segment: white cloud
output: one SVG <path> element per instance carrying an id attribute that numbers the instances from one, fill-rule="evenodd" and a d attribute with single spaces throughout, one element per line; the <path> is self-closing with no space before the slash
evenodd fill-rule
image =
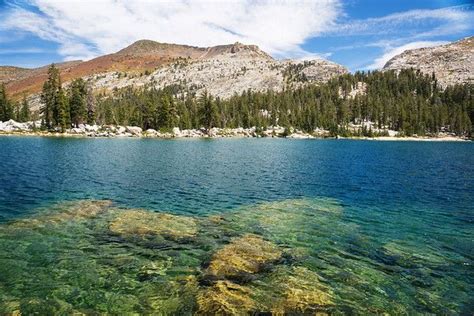
<path id="1" fill-rule="evenodd" d="M 383 68 L 386 63 L 392 58 L 402 53 L 407 50 L 427 47 L 431 47 L 445 44 L 448 42 L 442 41 L 419 41 L 417 42 L 413 42 L 394 48 L 386 48 L 384 54 L 378 58 L 374 60 L 373 64 L 367 66 L 367 69 L 379 69 Z"/>
<path id="2" fill-rule="evenodd" d="M 83 58 L 88 59 L 101 54 L 112 53 L 139 39 L 150 39 L 162 42 L 179 43 L 200 46 L 210 46 L 238 41 L 250 44 L 256 44 L 268 52 L 276 56 L 288 56 L 302 52 L 301 46 L 307 39 L 317 36 L 333 27 L 341 9 L 339 0 L 292 0 L 271 1 L 233 0 L 224 1 L 208 0 L 195 1 L 183 0 L 170 1 L 124 0 L 68 0 L 30 0 L 29 6 L 33 5 L 40 13 L 29 10 L 27 6 L 13 5 L 1 18 L 0 29 L 17 30 L 33 33 L 43 39 L 58 42 L 60 46 L 59 53 L 67 59 Z"/>
<path id="3" fill-rule="evenodd" d="M 410 33 L 419 38 L 433 36 L 440 36 L 450 34 L 454 34 L 469 30 L 474 27 L 474 13 L 469 6 L 456 6 L 446 8 L 426 10 L 411 10 L 376 18 L 370 18 L 362 20 L 355 20 L 340 24 L 329 31 L 329 34 L 346 36 L 349 35 L 373 35 L 396 34 L 403 32 Z M 431 31 L 418 31 L 423 28 L 427 28 Z"/>
<path id="4" fill-rule="evenodd" d="M 19 54 L 33 54 L 46 53 L 50 51 L 38 48 L 31 48 L 11 49 L 4 49 L 0 48 L 0 55 Z"/>

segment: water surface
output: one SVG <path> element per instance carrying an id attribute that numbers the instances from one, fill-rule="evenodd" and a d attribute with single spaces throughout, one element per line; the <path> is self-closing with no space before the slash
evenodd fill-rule
<path id="1" fill-rule="evenodd" d="M 2 137 L 0 141 L 0 302 L 2 313 L 22 312 L 65 313 L 77 312 L 144 313 L 171 313 L 182 314 L 217 312 L 220 305 L 208 297 L 230 297 L 229 293 L 238 293 L 234 301 L 226 304 L 228 313 L 234 304 L 252 312 L 296 313 L 323 312 L 337 314 L 402 313 L 471 314 L 473 310 L 474 208 L 474 143 L 387 142 L 335 140 L 233 139 L 210 140 L 93 139 Z M 219 260 L 220 251 L 227 253 L 246 238 L 258 238 L 276 248 L 278 255 L 255 270 L 216 276 L 209 267 Z M 159 216 L 172 216 L 169 229 L 158 229 L 167 219 Z M 148 219 L 143 211 L 156 215 Z"/>

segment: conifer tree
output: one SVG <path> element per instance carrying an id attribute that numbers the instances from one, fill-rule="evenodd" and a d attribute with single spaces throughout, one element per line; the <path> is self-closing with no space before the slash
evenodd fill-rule
<path id="1" fill-rule="evenodd" d="M 20 111 L 19 120 L 21 122 L 25 122 L 29 121 L 30 117 L 30 112 L 28 102 L 25 95 L 23 98 Z"/>
<path id="2" fill-rule="evenodd" d="M 81 78 L 73 80 L 70 85 L 68 93 L 69 97 L 70 119 L 72 124 L 77 127 L 80 124 L 87 120 L 86 116 L 87 112 L 87 90 L 85 81 Z"/>
<path id="3" fill-rule="evenodd" d="M 56 104 L 57 110 L 57 120 L 56 118 L 57 123 L 60 128 L 62 133 L 66 132 L 65 131 L 71 123 L 70 120 L 70 114 L 68 100 L 64 91 L 61 87 L 58 92 L 57 100 Z"/>
<path id="4" fill-rule="evenodd" d="M 10 120 L 13 116 L 13 109 L 11 103 L 7 98 L 6 89 L 4 84 L 3 84 L 1 85 L 0 86 L 0 121 L 6 121 Z"/>
<path id="5" fill-rule="evenodd" d="M 201 116 L 201 122 L 200 122 L 204 128 L 208 131 L 212 128 L 214 123 L 215 123 L 216 112 L 217 112 L 213 101 L 212 96 L 210 96 L 207 91 L 203 92 L 199 98 L 198 103 L 200 108 Z"/>
<path id="6" fill-rule="evenodd" d="M 43 127 L 49 129 L 59 125 L 59 110 L 58 97 L 61 84 L 60 81 L 59 71 L 53 63 L 48 70 L 48 79 L 44 83 L 42 92 L 41 97 L 42 106 L 40 110 L 42 117 Z"/>
<path id="7" fill-rule="evenodd" d="M 87 90 L 86 95 L 86 99 L 87 119 L 87 123 L 91 125 L 95 124 L 96 116 L 96 102 L 94 97 L 93 92 L 91 87 L 87 87 L 86 90 Z"/>

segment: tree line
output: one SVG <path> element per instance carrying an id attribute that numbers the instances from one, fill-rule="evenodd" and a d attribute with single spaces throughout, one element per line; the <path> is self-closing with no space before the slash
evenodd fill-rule
<path id="1" fill-rule="evenodd" d="M 471 136 L 474 119 L 474 84 L 453 85 L 442 90 L 434 75 L 426 75 L 416 70 L 360 72 L 342 75 L 323 84 L 305 84 L 298 88 L 287 88 L 280 92 L 269 91 L 259 92 L 248 90 L 224 100 L 204 92 L 199 94 L 181 85 L 174 85 L 160 88 L 150 85 L 138 88 L 127 87 L 94 96 L 88 83 L 82 79 L 73 80 L 66 88 L 62 85 L 59 70 L 52 64 L 48 71 L 48 78 L 42 87 L 40 112 L 43 128 L 64 130 L 82 123 L 106 125 L 135 125 L 145 129 L 168 130 L 174 127 L 184 129 L 217 127 L 221 128 L 256 127 L 259 131 L 275 125 L 311 132 L 318 128 L 329 130 L 334 135 L 353 135 L 354 131 L 349 128 L 351 123 L 372 122 L 376 128 L 397 130 L 404 135 L 423 135 L 442 131 Z M 30 115 L 25 97 L 21 105 L 14 106 L 7 98 L 4 85 L 0 88 L 0 120 L 6 121 L 11 118 L 24 122 Z M 372 131 L 364 128 L 354 133 L 371 136 Z"/>
<path id="2" fill-rule="evenodd" d="M 81 123 L 95 124 L 95 99 L 92 93 L 92 88 L 88 86 L 86 82 L 81 78 L 73 80 L 65 90 L 62 85 L 59 70 L 52 64 L 48 70 L 48 78 L 44 83 L 41 95 L 41 101 L 42 105 L 40 109 L 40 113 L 42 117 L 41 122 L 42 129 L 53 129 L 58 128 L 63 132 L 67 129 L 73 126 L 77 127 Z"/>
<path id="3" fill-rule="evenodd" d="M 97 119 L 102 124 L 137 125 L 143 128 L 164 129 L 177 126 L 183 129 L 206 127 L 233 128 L 238 127 L 264 129 L 269 126 L 293 127 L 310 133 L 317 128 L 329 130 L 333 134 L 346 135 L 355 134 L 348 129 L 350 123 L 356 124 L 371 121 L 377 129 L 390 129 L 398 131 L 407 136 L 415 134 L 422 135 L 444 131 L 462 135 L 470 135 L 474 118 L 474 86 L 469 84 L 450 86 L 443 90 L 439 85 L 434 75 L 427 75 L 415 70 L 409 69 L 398 72 L 390 71 L 358 72 L 337 77 L 324 84 L 306 84 L 296 89 L 286 89 L 281 92 L 268 91 L 262 92 L 246 91 L 225 100 L 211 96 L 207 92 L 197 95 L 192 91 L 178 85 L 158 89 L 152 86 L 137 88 L 130 87 L 114 90 L 112 95 L 99 95 L 97 102 Z M 369 135 L 371 130 L 360 129 L 357 133 Z M 357 87 L 361 88 L 358 94 L 353 93 Z"/>
<path id="4" fill-rule="evenodd" d="M 18 122 L 26 122 L 30 120 L 30 113 L 29 106 L 25 95 L 20 103 L 11 100 L 7 97 L 5 85 L 3 83 L 0 87 L 0 121 L 7 121 L 12 119 Z"/>

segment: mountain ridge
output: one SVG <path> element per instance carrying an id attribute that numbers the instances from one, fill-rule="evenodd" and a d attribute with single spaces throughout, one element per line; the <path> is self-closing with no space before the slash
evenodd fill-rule
<path id="1" fill-rule="evenodd" d="M 231 44 L 203 47 L 170 43 L 165 43 L 149 40 L 139 40 L 114 53 L 97 57 L 87 61 L 74 61 L 55 64 L 59 68 L 64 84 L 76 78 L 85 78 L 96 88 L 103 92 L 131 85 L 142 86 L 150 83 L 160 88 L 166 85 L 181 84 L 196 92 L 207 90 L 217 96 L 226 97 L 250 89 L 263 91 L 268 89 L 279 91 L 288 86 L 297 87 L 308 82 L 324 82 L 335 76 L 349 72 L 344 66 L 322 59 L 302 61 L 296 60 L 277 60 L 255 45 L 246 45 L 238 42 Z M 427 74 L 435 73 L 442 86 L 465 82 L 474 82 L 474 37 L 468 37 L 459 41 L 440 46 L 408 50 L 394 57 L 387 62 L 382 71 L 410 68 L 418 69 Z M 9 94 L 16 99 L 23 95 L 38 95 L 47 76 L 47 66 L 32 69 L 9 66 L 0 66 L 0 83 L 5 83 Z"/>
<path id="2" fill-rule="evenodd" d="M 199 47 L 187 45 L 168 43 L 162 43 L 150 40 L 139 40 L 115 53 L 99 56 L 87 61 L 78 61 L 59 63 L 55 63 L 60 70 L 64 83 L 76 78 L 111 72 L 128 72 L 137 73 L 151 71 L 180 59 L 202 60 L 216 57 L 223 54 L 247 55 L 245 57 L 260 58 L 274 60 L 271 56 L 261 50 L 255 45 L 246 45 L 238 43 L 208 47 Z M 24 94 L 34 94 L 40 91 L 47 75 L 47 66 L 30 69 L 11 66 L 0 66 L 0 83 L 6 83 L 9 94 L 15 97 Z"/>
<path id="3" fill-rule="evenodd" d="M 389 60 L 382 69 L 385 70 L 399 70 L 407 68 L 411 68 L 418 69 L 422 72 L 430 75 L 434 72 L 440 84 L 444 87 L 455 84 L 462 83 L 474 83 L 474 35 L 457 41 L 442 45 L 437 46 L 414 49 L 407 50 Z"/>
<path id="4" fill-rule="evenodd" d="M 127 86 L 142 86 L 152 84 L 158 87 L 176 84 L 186 85 L 193 93 L 207 90 L 211 93 L 224 98 L 249 89 L 260 91 L 271 90 L 280 91 L 290 83 L 300 85 L 306 82 L 323 82 L 337 75 L 349 72 L 343 66 L 324 60 L 305 61 L 277 60 L 255 45 L 246 45 L 238 42 L 231 44 L 203 47 L 158 42 L 149 40 L 139 40 L 113 54 L 104 55 L 87 61 L 68 62 L 57 64 L 61 74 L 62 81 L 66 84 L 76 78 L 85 78 L 96 91 L 105 92 Z M 39 108 L 39 93 L 47 76 L 47 66 L 30 70 L 16 70 L 16 78 L 6 81 L 7 92 L 16 99 L 25 94 L 30 95 L 33 100 L 33 108 Z"/>

